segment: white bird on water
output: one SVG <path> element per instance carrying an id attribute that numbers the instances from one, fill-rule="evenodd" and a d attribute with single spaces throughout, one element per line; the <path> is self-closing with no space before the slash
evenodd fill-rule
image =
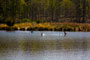
<path id="1" fill-rule="evenodd" d="M 41 36 L 45 36 L 45 34 L 41 32 Z"/>

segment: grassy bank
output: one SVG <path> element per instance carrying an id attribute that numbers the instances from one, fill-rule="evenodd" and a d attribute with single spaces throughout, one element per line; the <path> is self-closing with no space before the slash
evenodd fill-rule
<path id="1" fill-rule="evenodd" d="M 4 24 L 0 24 L 0 30 L 21 30 L 26 31 L 24 30 L 29 31 L 33 31 L 31 30 L 38 31 L 77 31 L 75 32 L 82 31 L 86 32 L 90 31 L 90 25 L 89 24 L 75 23 L 38 23 L 40 24 L 34 23 L 21 23 L 19 24 L 15 24 L 14 26 L 10 27 Z"/>

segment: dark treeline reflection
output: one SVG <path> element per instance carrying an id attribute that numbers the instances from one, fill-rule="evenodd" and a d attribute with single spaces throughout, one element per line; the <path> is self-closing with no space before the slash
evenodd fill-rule
<path id="1" fill-rule="evenodd" d="M 68 51 L 75 50 L 80 50 L 80 49 L 84 51 L 86 51 L 90 49 L 90 43 L 86 41 L 82 41 L 84 40 L 80 41 L 66 40 L 60 40 L 62 41 L 54 40 L 44 40 L 46 41 L 42 40 L 21 40 L 20 42 L 10 41 L 4 42 L 6 41 L 0 41 L 0 50 L 1 52 L 5 50 L 5 51 L 8 50 L 18 50 L 19 49 L 23 51 L 30 51 L 30 52 L 34 51 L 34 52 L 48 50 L 63 50 L 63 49 L 67 51 L 70 50 Z"/>

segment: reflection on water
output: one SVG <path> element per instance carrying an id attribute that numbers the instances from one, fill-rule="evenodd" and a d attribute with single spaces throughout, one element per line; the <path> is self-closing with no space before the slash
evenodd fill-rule
<path id="1" fill-rule="evenodd" d="M 90 33 L 88 32 L 67 32 L 67 34 L 65 37 L 63 32 L 45 32 L 47 31 L 42 32 L 45 35 L 41 36 L 41 32 L 38 31 L 34 31 L 33 33 L 29 31 L 18 31 L 10 32 L 0 31 L 0 60 L 59 60 L 57 59 L 62 60 L 88 60 L 90 59 L 89 55 L 90 57 Z"/>

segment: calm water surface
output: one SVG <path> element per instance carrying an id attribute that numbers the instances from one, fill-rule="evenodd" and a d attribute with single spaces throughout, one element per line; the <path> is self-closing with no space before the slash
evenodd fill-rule
<path id="1" fill-rule="evenodd" d="M 5 31 L 0 31 L 0 60 L 90 60 L 90 32 L 67 32 L 67 34 L 65 37 L 63 32 L 59 32 L 43 31 L 44 32 L 36 31 L 32 32 L 28 31 L 11 31 L 13 32 Z M 40 34 L 43 33 L 43 35 Z"/>

